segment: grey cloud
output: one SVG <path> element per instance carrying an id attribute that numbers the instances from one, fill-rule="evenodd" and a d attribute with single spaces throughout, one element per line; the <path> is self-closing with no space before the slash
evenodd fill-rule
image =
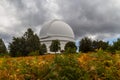
<path id="1" fill-rule="evenodd" d="M 107 34 L 112 33 L 120 34 L 119 33 L 120 25 L 119 21 L 120 23 L 120 14 L 117 13 L 120 13 L 120 8 L 115 6 L 117 4 L 113 4 L 112 1 L 114 0 L 91 0 L 93 1 L 89 0 L 76 0 L 72 1 L 66 0 L 61 0 L 59 1 L 58 2 L 59 6 L 61 6 L 60 11 L 59 13 L 64 16 L 64 20 L 70 24 L 73 29 L 76 36 L 76 38 L 78 38 L 87 34 L 95 34 L 100 33 L 104 34 L 109 33 Z M 105 36 L 104 38 L 106 38 Z"/>
<path id="2" fill-rule="evenodd" d="M 120 7 L 114 3 L 113 4 L 114 0 L 77 0 L 56 0 L 57 4 L 59 9 L 57 13 L 53 13 L 60 16 L 61 16 L 65 22 L 67 22 L 72 28 L 75 34 L 76 39 L 80 39 L 80 38 L 90 34 L 92 35 L 96 35 L 96 38 L 100 39 L 104 39 L 110 37 L 115 36 L 119 34 L 120 26 Z M 53 16 L 49 16 L 47 15 L 52 13 L 46 8 L 45 7 L 47 0 L 10 0 L 6 0 L 10 7 L 8 8 L 10 12 L 13 7 L 15 11 L 11 15 L 15 17 L 20 23 L 19 24 L 11 25 L 10 27 L 10 31 L 8 30 L 4 33 L 0 31 L 0 37 L 2 37 L 7 42 L 11 41 L 12 37 L 13 36 L 22 35 L 26 30 L 28 27 L 32 28 L 35 32 L 37 31 L 38 33 L 39 26 L 41 29 L 41 25 L 45 22 L 49 20 Z M 112 35 L 113 34 L 115 35 Z"/>
<path id="3" fill-rule="evenodd" d="M 1 38 L 6 42 L 4 43 L 9 43 L 11 41 L 11 37 L 12 37 L 10 34 L 6 33 L 0 33 L 0 38 Z"/>
<path id="4" fill-rule="evenodd" d="M 5 33 L 1 32 L 0 33 L 2 38 L 5 39 L 5 42 L 10 42 L 13 36 L 19 36 L 23 34 L 23 32 L 25 32 L 27 28 L 32 28 L 35 32 L 36 28 L 37 27 L 45 22 L 46 18 L 46 10 L 44 9 L 43 2 L 41 0 L 37 1 L 39 0 L 31 0 L 26 3 L 25 4 L 25 0 L 6 0 L 6 1 L 10 7 L 7 9 L 10 9 L 9 11 L 12 9 L 10 8 L 14 8 L 15 12 L 14 10 L 13 14 L 10 15 L 14 16 L 19 22 L 20 20 L 20 24 L 17 24 L 9 26 L 9 31 L 7 28 Z M 31 5 L 31 4 L 28 6 L 26 5 L 33 2 L 30 1 L 33 1 L 35 5 Z"/>
<path id="5" fill-rule="evenodd" d="M 8 2 L 15 7 L 17 12 L 17 16 L 16 17 L 23 23 L 21 25 L 25 26 L 26 24 L 29 28 L 29 24 L 31 26 L 37 26 L 41 24 L 43 24 L 43 22 L 44 22 L 46 18 L 45 13 L 46 15 L 46 10 L 44 10 L 43 3 L 42 1 L 38 0 L 31 0 L 26 3 L 24 1 L 26 0 L 12 0 Z M 30 5 L 28 8 L 27 4 L 32 3 L 31 1 L 33 1 L 35 5 L 33 6 L 34 5 Z M 37 9 L 37 11 L 34 10 Z"/>
<path id="6" fill-rule="evenodd" d="M 23 0 L 8 0 L 9 4 L 12 5 L 13 5 L 19 10 L 25 9 L 25 6 Z"/>

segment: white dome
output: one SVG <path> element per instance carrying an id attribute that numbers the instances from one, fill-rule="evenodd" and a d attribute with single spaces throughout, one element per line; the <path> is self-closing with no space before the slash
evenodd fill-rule
<path id="1" fill-rule="evenodd" d="M 43 25 L 43 26 L 40 31 L 40 37 L 41 41 L 42 39 L 46 40 L 44 39 L 49 40 L 56 40 L 54 39 L 63 40 L 74 41 L 74 35 L 73 31 L 69 25 L 64 22 L 60 20 L 54 20 L 52 21 L 47 23 Z"/>

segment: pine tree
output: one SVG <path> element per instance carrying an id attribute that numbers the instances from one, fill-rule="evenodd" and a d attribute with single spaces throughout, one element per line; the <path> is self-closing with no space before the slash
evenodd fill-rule
<path id="1" fill-rule="evenodd" d="M 83 38 L 80 42 L 80 46 L 79 50 L 83 52 L 88 52 L 93 50 L 92 44 L 92 40 L 90 38 L 87 37 Z"/>
<path id="2" fill-rule="evenodd" d="M 0 39 L 0 53 L 6 53 L 7 51 L 6 47 L 2 39 Z"/>
<path id="3" fill-rule="evenodd" d="M 26 41 L 26 50 L 28 53 L 33 52 L 40 49 L 40 42 L 39 37 L 35 34 L 34 33 L 32 30 L 32 29 L 29 28 L 27 31 L 26 33 L 25 31 L 24 37 Z"/>
<path id="4" fill-rule="evenodd" d="M 44 44 L 42 44 L 40 48 L 40 54 L 45 54 L 47 51 L 46 45 Z"/>
<path id="5" fill-rule="evenodd" d="M 25 49 L 26 49 L 25 39 L 22 37 L 18 38 L 20 37 L 15 38 L 14 36 L 13 39 L 12 43 L 9 44 L 10 55 L 14 57 L 17 56 L 27 56 L 27 53 Z"/>
<path id="6" fill-rule="evenodd" d="M 106 50 L 107 49 L 109 45 L 108 42 L 105 42 L 101 40 L 99 42 L 98 40 L 96 41 L 94 40 L 92 44 L 93 49 L 100 49 L 100 48 L 104 50 Z"/>
<path id="7" fill-rule="evenodd" d="M 14 36 L 12 43 L 10 43 L 9 47 L 11 56 L 26 56 L 30 53 L 35 51 L 39 51 L 40 49 L 40 42 L 39 37 L 35 34 L 34 33 L 32 30 L 32 29 L 29 28 L 22 37 L 19 37 L 15 38 Z"/>
<path id="8" fill-rule="evenodd" d="M 65 50 L 65 52 L 70 53 L 76 53 L 76 50 L 77 48 L 74 42 L 67 42 L 64 48 Z"/>
<path id="9" fill-rule="evenodd" d="M 50 46 L 50 50 L 51 52 L 55 52 L 55 53 L 60 50 L 60 41 L 58 40 L 52 40 L 52 42 Z"/>
<path id="10" fill-rule="evenodd" d="M 114 49 L 116 50 L 120 50 L 120 38 L 118 38 L 116 42 L 113 42 Z"/>

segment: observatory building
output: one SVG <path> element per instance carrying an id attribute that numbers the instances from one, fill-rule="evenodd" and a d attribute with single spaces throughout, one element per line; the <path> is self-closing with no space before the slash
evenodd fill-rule
<path id="1" fill-rule="evenodd" d="M 53 20 L 43 25 L 40 31 L 40 36 L 39 34 L 40 38 L 41 44 L 45 44 L 47 48 L 47 52 L 50 53 L 54 53 L 52 52 L 51 52 L 49 47 L 50 47 L 52 40 L 59 40 L 60 42 L 61 50 L 64 50 L 64 47 L 67 42 L 72 41 L 70 42 L 75 42 L 74 39 L 74 35 L 73 31 L 70 26 L 66 23 L 60 20 Z M 60 53 L 60 51 L 57 52 Z"/>

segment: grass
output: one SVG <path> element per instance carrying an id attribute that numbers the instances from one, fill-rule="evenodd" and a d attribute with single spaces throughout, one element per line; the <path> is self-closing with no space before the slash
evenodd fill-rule
<path id="1" fill-rule="evenodd" d="M 113 55 L 109 53 L 107 53 L 101 50 L 97 51 L 99 52 L 93 52 L 85 54 L 86 53 L 74 54 L 68 54 L 50 55 L 35 56 L 27 57 L 20 57 L 12 58 L 8 57 L 0 58 L 0 80 L 120 80 L 120 54 L 115 54 Z"/>

